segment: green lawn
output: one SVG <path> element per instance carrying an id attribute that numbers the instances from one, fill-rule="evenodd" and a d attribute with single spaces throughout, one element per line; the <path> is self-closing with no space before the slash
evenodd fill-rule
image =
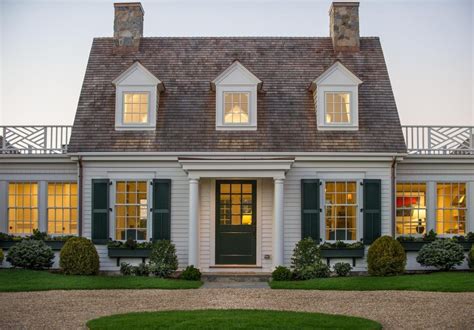
<path id="1" fill-rule="evenodd" d="M 455 292 L 474 292 L 474 272 L 439 272 L 441 273 L 423 274 L 394 276 L 388 277 L 378 277 L 364 276 L 344 277 L 326 278 L 303 281 L 285 281 L 279 282 L 273 280 L 270 284 L 271 288 L 276 289 L 292 289 L 315 290 L 358 290 L 362 291 L 381 290 L 403 290 L 426 291 Z"/>
<path id="2" fill-rule="evenodd" d="M 163 279 L 152 277 L 112 276 L 87 276 L 65 275 L 52 273 L 45 271 L 36 271 L 17 269 L 0 269 L 0 292 L 36 291 L 53 290 L 75 290 L 98 289 L 192 289 L 200 287 L 202 283 L 199 281 L 189 281 L 169 279 Z"/>
<path id="3" fill-rule="evenodd" d="M 247 310 L 196 310 L 192 311 L 174 311 L 133 313 L 108 316 L 89 321 L 86 325 L 91 329 L 213 329 L 325 329 L 332 328 L 345 329 L 381 329 L 381 325 L 377 322 L 361 318 L 327 314 L 279 311 Z"/>

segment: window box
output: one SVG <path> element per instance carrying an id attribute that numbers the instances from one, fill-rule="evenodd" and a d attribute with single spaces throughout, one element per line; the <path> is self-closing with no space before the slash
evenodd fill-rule
<path id="1" fill-rule="evenodd" d="M 420 251 L 422 247 L 426 244 L 428 244 L 432 242 L 430 241 L 400 241 L 401 245 L 402 245 L 406 252 L 415 252 Z M 470 241 L 466 241 L 458 242 L 460 241 L 456 242 L 461 245 L 465 251 L 469 251 L 471 248 L 474 242 Z"/>
<path id="2" fill-rule="evenodd" d="M 326 258 L 327 260 L 328 266 L 330 263 L 330 259 L 335 258 L 352 258 L 354 267 L 356 264 L 355 258 L 363 258 L 365 254 L 365 248 L 361 247 L 362 248 L 349 248 L 345 247 L 347 248 L 321 248 L 320 253 L 322 258 Z"/>
<path id="3" fill-rule="evenodd" d="M 151 249 L 147 248 L 138 248 L 134 249 L 128 248 L 120 248 L 122 247 L 117 248 L 109 247 L 108 250 L 108 256 L 111 258 L 117 258 L 117 266 L 121 265 L 120 264 L 120 259 L 123 258 L 141 258 L 143 263 L 144 261 L 145 263 L 145 259 L 150 257 L 151 253 Z"/>

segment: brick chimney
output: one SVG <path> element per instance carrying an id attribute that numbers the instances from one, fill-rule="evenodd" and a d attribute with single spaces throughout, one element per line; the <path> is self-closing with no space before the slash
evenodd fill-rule
<path id="1" fill-rule="evenodd" d="M 138 50 L 141 37 L 143 37 L 144 11 L 140 2 L 128 2 L 126 3 L 114 3 L 115 12 L 114 23 L 114 37 L 116 46 L 120 48 L 135 50 Z"/>
<path id="2" fill-rule="evenodd" d="M 330 19 L 330 34 L 333 43 L 333 47 L 336 52 L 355 52 L 359 51 L 360 45 L 359 22 L 359 15 L 358 11 L 359 7 L 359 2 L 333 2 L 329 11 Z"/>

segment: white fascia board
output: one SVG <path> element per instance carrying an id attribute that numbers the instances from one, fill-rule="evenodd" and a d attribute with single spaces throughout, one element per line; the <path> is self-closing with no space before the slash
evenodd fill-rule
<path id="1" fill-rule="evenodd" d="M 239 81 L 237 85 L 261 85 L 262 81 L 255 76 L 255 75 L 242 65 L 239 61 L 236 61 L 226 69 L 216 78 L 210 83 L 214 91 L 216 85 L 225 84 L 225 80 L 237 69 L 245 78 L 245 80 Z M 234 81 L 231 85 L 236 85 Z"/>
<path id="2" fill-rule="evenodd" d="M 133 73 L 137 70 L 139 70 L 146 78 L 149 82 L 147 83 L 150 85 L 158 86 L 159 90 L 163 90 L 163 84 L 161 80 L 160 80 L 155 76 L 145 67 L 139 62 L 135 61 L 132 65 L 111 82 L 116 86 L 120 85 Z"/>
<path id="3" fill-rule="evenodd" d="M 325 85 L 325 81 L 332 75 L 337 71 L 341 72 L 348 80 L 348 83 L 343 85 L 354 85 L 358 86 L 364 82 L 361 80 L 340 62 L 337 61 L 325 71 L 317 78 L 312 82 L 310 89 L 314 91 L 317 85 Z"/>
<path id="4" fill-rule="evenodd" d="M 233 171 L 237 168 L 244 171 L 288 171 L 294 162 L 294 159 L 204 159 L 200 160 L 182 159 L 177 159 L 184 171 Z"/>

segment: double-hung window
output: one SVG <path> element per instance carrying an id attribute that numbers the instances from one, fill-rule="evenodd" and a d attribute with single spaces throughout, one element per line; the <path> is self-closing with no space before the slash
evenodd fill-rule
<path id="1" fill-rule="evenodd" d="M 418 235 L 425 234 L 427 231 L 427 207 L 426 205 L 427 187 L 426 183 L 410 183 L 397 183 L 396 204 L 396 235 Z"/>
<path id="2" fill-rule="evenodd" d="M 467 211 L 466 202 L 466 183 L 456 182 L 450 182 L 448 183 L 438 183 L 436 188 L 437 192 L 436 223 L 436 232 L 439 234 L 452 234 L 461 235 L 466 233 L 466 215 Z"/>
<path id="3" fill-rule="evenodd" d="M 224 92 L 224 112 L 225 110 L 224 119 L 224 124 L 249 124 L 249 105 L 250 93 L 242 92 Z"/>
<path id="4" fill-rule="evenodd" d="M 347 92 L 325 92 L 325 124 L 331 125 L 332 124 L 350 124 L 352 119 L 351 116 L 351 103 L 350 101 L 351 97 L 351 93 Z"/>
<path id="5" fill-rule="evenodd" d="M 115 235 L 117 240 L 126 240 L 130 239 L 137 240 L 148 240 L 148 235 L 147 231 L 148 223 L 148 211 L 149 207 L 148 202 L 148 194 L 147 181 L 136 181 L 124 180 L 116 182 L 115 203 Z"/>
<path id="6" fill-rule="evenodd" d="M 8 199 L 8 232 L 11 234 L 31 234 L 33 230 L 38 228 L 39 217 L 38 214 L 38 182 L 9 182 Z"/>
<path id="7" fill-rule="evenodd" d="M 326 181 L 325 184 L 324 194 L 325 204 L 325 240 L 356 240 L 357 234 L 357 214 L 358 210 L 357 193 L 357 186 L 356 181 Z"/>
<path id="8" fill-rule="evenodd" d="M 149 92 L 124 92 L 123 95 L 124 96 L 123 121 L 124 124 L 144 124 L 148 123 L 149 105 Z"/>
<path id="9" fill-rule="evenodd" d="M 78 196 L 77 183 L 73 182 L 48 182 L 48 201 L 47 220 L 48 234 L 69 235 L 75 235 L 78 231 Z"/>

